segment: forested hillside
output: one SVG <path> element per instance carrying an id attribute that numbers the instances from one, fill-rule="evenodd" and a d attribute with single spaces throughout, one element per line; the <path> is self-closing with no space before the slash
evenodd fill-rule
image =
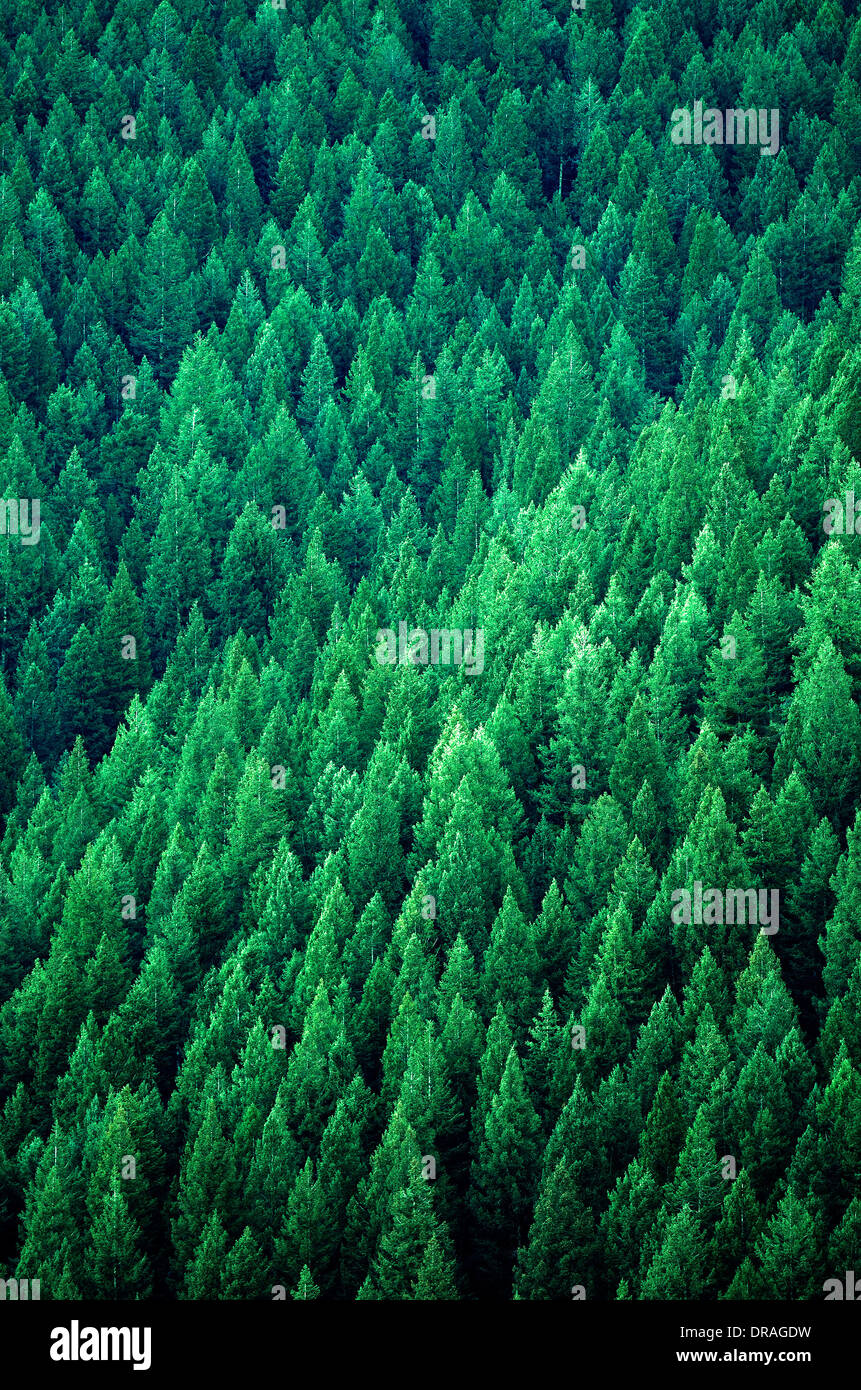
<path id="1" fill-rule="evenodd" d="M 861 38 L 852 0 L 581 0 L 217 0 L 4 0 L 0 39 L 0 1277 L 40 1281 L 42 1299 L 822 1299 L 826 1281 L 861 1266 L 861 538 Z M 779 144 L 675 140 L 673 113 L 696 106 L 779 113 Z"/>

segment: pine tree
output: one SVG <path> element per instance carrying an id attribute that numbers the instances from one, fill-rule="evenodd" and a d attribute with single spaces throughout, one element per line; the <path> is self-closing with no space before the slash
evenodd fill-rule
<path id="1" fill-rule="evenodd" d="M 665 1222 L 661 1244 L 646 1272 L 643 1280 L 641 1296 L 645 1299 L 698 1299 L 709 1281 L 708 1256 L 708 1245 L 698 1218 L 685 1203 L 679 1212 Z"/>
<path id="2" fill-rule="evenodd" d="M 116 1180 L 105 1197 L 103 1208 L 93 1226 L 90 1274 L 93 1296 L 111 1300 L 148 1298 L 151 1291 L 151 1277 L 146 1256 L 139 1249 L 140 1232 L 128 1211 L 128 1207 Z"/>
<path id="3" fill-rule="evenodd" d="M 566 1164 L 561 1161 L 541 1183 L 528 1243 L 519 1252 L 515 1284 L 516 1296 L 523 1299 L 570 1299 L 572 1283 L 583 1285 L 587 1295 L 593 1285 L 592 1274 L 596 1251 L 596 1242 L 593 1214 L 584 1204 Z"/>
<path id="4" fill-rule="evenodd" d="M 154 223 L 146 239 L 141 275 L 141 288 L 133 312 L 131 327 L 132 349 L 140 356 L 145 356 L 163 382 L 173 376 L 185 346 L 189 343 L 195 325 L 186 268 L 187 260 L 183 242 L 171 229 L 167 218 L 163 213 Z"/>
<path id="5" fill-rule="evenodd" d="M 473 1164 L 471 1206 L 481 1283 L 490 1296 L 505 1296 L 509 1289 L 515 1257 L 528 1232 L 538 1157 L 539 1122 L 526 1089 L 516 1051 L 511 1048 L 498 1089 L 492 1100 Z"/>
<path id="6" fill-rule="evenodd" d="M 756 1246 L 756 1253 L 760 1262 L 759 1285 L 766 1297 L 792 1299 L 812 1298 L 821 1292 L 822 1257 L 819 1253 L 815 1204 L 802 1202 L 790 1188 L 781 1200 L 773 1217 L 764 1230 Z"/>

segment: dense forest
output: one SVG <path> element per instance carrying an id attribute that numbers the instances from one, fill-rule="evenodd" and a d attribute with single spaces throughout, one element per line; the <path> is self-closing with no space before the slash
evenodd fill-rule
<path id="1" fill-rule="evenodd" d="M 850 0 L 382 0 L 5 0 L 0 38 L 0 1277 L 40 1281 L 42 1299 L 534 1300 L 815 1299 L 861 1264 L 861 237 L 861 23 Z M 727 112 L 726 139 L 677 135 L 694 108 Z M 767 139 L 729 140 L 730 111 L 771 118 Z"/>

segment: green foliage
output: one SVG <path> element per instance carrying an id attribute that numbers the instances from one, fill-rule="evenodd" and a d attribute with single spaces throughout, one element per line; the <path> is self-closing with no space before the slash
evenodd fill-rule
<path id="1" fill-rule="evenodd" d="M 187 1299 L 457 1300 L 806 1299 L 857 1257 L 861 1046 L 861 522 L 860 21 L 849 6 L 623 6 L 592 0 L 584 13 L 534 0 L 275 6 L 34 5 L 22 0 L 0 26 L 0 880 L 0 1267 L 41 1282 L 44 1298 Z M 741 107 L 781 107 L 780 151 L 674 145 L 669 115 L 712 83 Z"/>

